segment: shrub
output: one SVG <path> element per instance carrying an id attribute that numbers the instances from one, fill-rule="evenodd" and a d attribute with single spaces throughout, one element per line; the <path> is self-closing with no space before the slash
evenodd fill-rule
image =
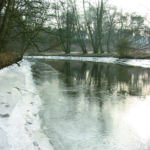
<path id="1" fill-rule="evenodd" d="M 123 57 L 124 56 L 128 56 L 129 52 L 131 45 L 130 47 L 130 42 L 128 40 L 124 39 L 123 39 L 119 41 L 118 40 L 117 48 L 117 52 L 119 55 L 119 56 Z"/>

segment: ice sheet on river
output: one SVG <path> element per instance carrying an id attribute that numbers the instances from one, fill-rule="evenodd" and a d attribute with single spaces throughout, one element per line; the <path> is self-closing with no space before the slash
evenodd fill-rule
<path id="1" fill-rule="evenodd" d="M 112 57 L 80 57 L 64 56 L 24 56 L 24 58 L 30 58 L 45 59 L 63 60 L 67 60 L 82 61 L 98 62 L 106 63 L 110 63 L 123 65 L 134 66 L 148 68 L 150 68 L 150 60 L 146 59 L 120 59 Z"/>
<path id="2" fill-rule="evenodd" d="M 52 150 L 52 148 L 48 141 L 47 137 L 42 133 L 40 126 L 40 122 L 38 112 L 38 108 L 40 105 L 40 99 L 37 93 L 33 83 L 31 71 L 30 64 L 28 61 L 24 60 L 19 64 L 22 66 L 13 65 L 0 71 L 0 150 Z"/>

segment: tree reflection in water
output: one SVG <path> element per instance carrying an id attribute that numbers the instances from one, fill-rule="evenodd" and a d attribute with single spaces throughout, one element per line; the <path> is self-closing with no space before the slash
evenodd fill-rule
<path id="1" fill-rule="evenodd" d="M 95 63 L 82 62 L 76 63 L 78 62 L 56 61 L 58 62 L 47 61 L 48 65 L 49 64 L 54 68 L 65 75 L 63 79 L 64 84 L 68 87 L 75 88 L 77 85 L 86 84 L 87 88 L 87 90 L 92 90 L 92 86 L 93 88 L 94 86 L 95 94 L 100 93 L 103 91 L 108 91 L 106 92 L 112 93 L 117 90 L 118 95 L 119 94 L 127 95 L 140 96 L 144 96 L 148 94 L 149 94 L 150 90 L 149 86 L 150 80 L 150 71 L 146 69 L 143 68 L 129 67 L 118 65 L 109 64 Z M 85 92 L 89 94 L 90 91 Z M 59 65 L 63 67 L 58 67 Z"/>

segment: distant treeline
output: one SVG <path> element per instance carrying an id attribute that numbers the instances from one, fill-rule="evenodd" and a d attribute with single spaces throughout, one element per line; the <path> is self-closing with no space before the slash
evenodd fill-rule
<path id="1" fill-rule="evenodd" d="M 91 3 L 90 0 L 83 0 L 80 4 L 75 1 L 77 0 L 57 0 L 52 2 L 40 0 L 0 0 L 0 52 L 5 51 L 10 51 L 19 50 L 22 54 L 29 49 L 33 51 L 34 50 L 41 52 L 57 50 L 58 52 L 62 51 L 68 54 L 72 52 L 81 52 L 85 54 L 89 52 L 89 51 L 95 54 L 102 53 L 116 53 L 116 52 L 120 55 L 128 55 L 129 52 L 141 50 L 150 50 L 150 27 L 146 25 L 148 21 L 142 16 L 134 14 L 125 14 L 113 7 L 103 0 L 97 0 L 97 3 Z"/>

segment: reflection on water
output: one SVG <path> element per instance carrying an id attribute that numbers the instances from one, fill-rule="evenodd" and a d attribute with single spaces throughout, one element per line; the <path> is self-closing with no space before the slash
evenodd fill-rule
<path id="1" fill-rule="evenodd" d="M 117 65 L 97 63 L 60 61 L 40 60 L 31 60 L 35 63 L 32 67 L 33 76 L 42 101 L 42 105 L 40 115 L 42 122 L 42 128 L 49 138 L 51 143 L 56 150 L 150 150 L 150 96 L 150 72 L 148 69 L 128 67 Z"/>

